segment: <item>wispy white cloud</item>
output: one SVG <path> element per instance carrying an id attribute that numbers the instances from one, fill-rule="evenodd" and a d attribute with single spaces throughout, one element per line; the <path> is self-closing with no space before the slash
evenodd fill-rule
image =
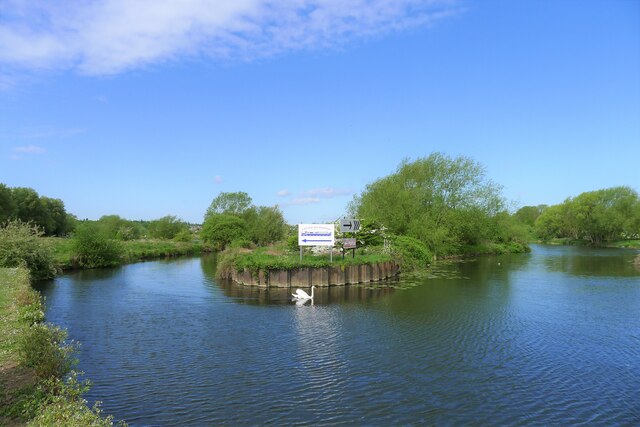
<path id="1" fill-rule="evenodd" d="M 278 197 L 285 197 L 290 195 L 291 194 L 289 190 L 288 189 L 284 189 L 282 190 L 281 190 L 276 193 Z"/>
<path id="2" fill-rule="evenodd" d="M 316 197 L 303 197 L 301 198 L 295 198 L 291 201 L 290 205 L 306 205 L 310 204 L 319 203 L 320 199 Z"/>
<path id="3" fill-rule="evenodd" d="M 47 151 L 43 148 L 38 146 L 33 145 L 29 145 L 27 146 L 22 146 L 14 147 L 13 150 L 15 153 L 32 154 L 41 154 Z"/>
<path id="4" fill-rule="evenodd" d="M 326 188 L 322 188 L 309 190 L 305 192 L 308 196 L 322 198 L 332 198 L 342 196 L 346 196 L 352 194 L 353 192 L 352 190 L 338 189 L 328 187 Z"/>
<path id="5" fill-rule="evenodd" d="M 457 14 L 461 10 L 456 0 L 245 0 L 223 1 L 197 0 L 103 0 L 83 1 L 9 0 L 3 3 L 0 24 L 0 65 L 4 75 L 19 75 L 21 71 L 69 69 L 92 75 L 115 74 L 126 70 L 186 58 L 211 57 L 238 60 L 248 60 L 300 49 L 324 49 L 343 45 L 349 41 L 419 26 L 431 25 L 436 21 Z M 0 79 L 0 84 L 10 84 L 5 76 Z"/>

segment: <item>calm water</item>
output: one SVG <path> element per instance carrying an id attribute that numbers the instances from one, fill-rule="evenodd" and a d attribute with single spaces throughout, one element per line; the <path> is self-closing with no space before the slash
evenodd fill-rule
<path id="1" fill-rule="evenodd" d="M 296 306 L 285 291 L 264 291 L 215 281 L 215 259 L 209 258 L 135 264 L 115 269 L 76 272 L 41 285 L 48 306 L 47 319 L 69 329 L 70 337 L 81 342 L 80 367 L 94 383 L 87 399 L 103 401 L 105 412 L 136 425 L 364 424 L 368 425 L 463 424 L 547 424 L 640 425 L 640 271 L 632 263 L 637 251 L 534 246 L 532 254 L 483 258 L 476 261 L 440 265 L 428 276 L 380 285 L 316 289 L 315 305 Z"/>

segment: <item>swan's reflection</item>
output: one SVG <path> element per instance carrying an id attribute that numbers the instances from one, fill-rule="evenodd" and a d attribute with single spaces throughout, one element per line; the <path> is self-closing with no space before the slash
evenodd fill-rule
<path id="1" fill-rule="evenodd" d="M 218 286 L 226 296 L 232 298 L 235 302 L 253 305 L 297 305 L 302 306 L 336 304 L 356 304 L 369 303 L 392 294 L 396 290 L 393 286 L 396 282 L 380 282 L 357 285 L 353 285 L 326 287 L 316 287 L 314 291 L 314 298 L 307 300 L 306 304 L 298 304 L 299 300 L 291 296 L 298 288 L 263 288 L 255 286 L 242 285 L 229 280 L 217 280 L 209 286 Z M 313 291 L 308 287 L 301 287 L 308 295 Z"/>

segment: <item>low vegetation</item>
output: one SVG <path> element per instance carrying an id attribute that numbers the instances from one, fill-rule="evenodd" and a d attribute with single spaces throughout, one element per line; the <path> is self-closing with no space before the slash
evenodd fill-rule
<path id="1" fill-rule="evenodd" d="M 0 228 L 0 267 L 22 267 L 29 270 L 34 280 L 53 278 L 56 272 L 56 267 L 51 246 L 49 241 L 42 238 L 43 233 L 40 228 L 30 223 L 25 223 L 19 220 L 10 220 Z"/>
<path id="2" fill-rule="evenodd" d="M 89 387 L 89 382 L 77 380 L 79 373 L 73 370 L 76 363 L 74 356 L 75 345 L 66 342 L 66 332 L 54 326 L 43 323 L 44 317 L 42 304 L 39 294 L 31 288 L 28 269 L 23 268 L 0 268 L 0 363 L 0 425 L 16 425 L 26 423 L 30 426 L 67 426 L 71 427 L 92 426 L 113 426 L 113 417 L 102 417 L 99 404 L 90 409 L 82 395 Z"/>
<path id="3" fill-rule="evenodd" d="M 360 253 L 354 258 L 350 256 L 341 257 L 337 252 L 332 257 L 328 254 L 317 255 L 305 254 L 301 260 L 299 254 L 289 253 L 263 247 L 255 250 L 239 249 L 229 249 L 221 253 L 218 262 L 217 273 L 219 277 L 228 277 L 231 270 L 240 271 L 246 270 L 256 274 L 260 270 L 272 270 L 277 269 L 286 270 L 296 268 L 318 268 L 334 266 L 342 266 L 366 264 L 375 264 L 392 260 L 391 256 L 375 251 L 368 251 L 368 253 Z"/>

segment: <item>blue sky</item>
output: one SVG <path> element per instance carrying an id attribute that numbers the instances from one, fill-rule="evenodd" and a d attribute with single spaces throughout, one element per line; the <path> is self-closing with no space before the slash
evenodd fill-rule
<path id="1" fill-rule="evenodd" d="M 435 151 L 471 157 L 486 166 L 487 176 L 504 187 L 504 195 L 517 206 L 558 203 L 581 192 L 625 184 L 640 191 L 640 2 L 631 0 L 591 1 L 511 1 L 329 0 L 204 2 L 100 0 L 78 3 L 11 0 L 0 2 L 0 183 L 31 187 L 43 195 L 63 199 L 68 211 L 84 219 L 113 213 L 132 219 L 151 219 L 170 214 L 198 223 L 212 199 L 221 191 L 247 191 L 257 205 L 279 205 L 290 223 L 324 221 L 342 217 L 348 202 L 369 183 L 394 171 L 402 159 L 424 157 Z"/>

